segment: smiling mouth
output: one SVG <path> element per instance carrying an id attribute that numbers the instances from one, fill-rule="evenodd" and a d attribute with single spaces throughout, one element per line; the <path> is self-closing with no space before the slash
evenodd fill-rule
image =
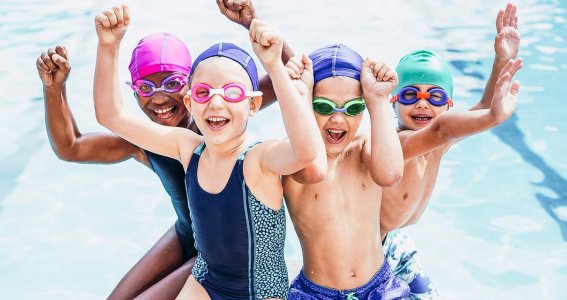
<path id="1" fill-rule="evenodd" d="M 213 130 L 220 130 L 226 126 L 230 121 L 229 119 L 222 117 L 209 117 L 211 118 L 206 118 L 206 122 L 209 128 Z"/>
<path id="2" fill-rule="evenodd" d="M 346 137 L 347 131 L 343 130 L 333 129 L 327 129 L 325 131 L 327 139 L 331 144 L 340 144 L 344 139 Z"/>
<path id="3" fill-rule="evenodd" d="M 425 115 L 414 115 L 410 117 L 415 121 L 421 123 L 425 123 L 430 121 L 434 118 L 433 117 Z"/>
<path id="4" fill-rule="evenodd" d="M 177 110 L 177 107 L 173 106 L 172 107 L 160 109 L 153 109 L 151 110 L 157 118 L 162 119 L 166 119 L 170 118 L 174 115 Z"/>

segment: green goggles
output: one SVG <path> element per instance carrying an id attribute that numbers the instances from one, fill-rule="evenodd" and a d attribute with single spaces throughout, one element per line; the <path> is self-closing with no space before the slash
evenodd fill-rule
<path id="1" fill-rule="evenodd" d="M 341 112 L 348 116 L 354 116 L 364 111 L 366 107 L 365 102 L 363 98 L 355 98 L 348 101 L 341 107 L 338 107 L 338 104 L 331 100 L 327 98 L 321 97 L 317 97 L 312 100 L 313 110 L 321 115 L 330 115 L 337 112 Z"/>

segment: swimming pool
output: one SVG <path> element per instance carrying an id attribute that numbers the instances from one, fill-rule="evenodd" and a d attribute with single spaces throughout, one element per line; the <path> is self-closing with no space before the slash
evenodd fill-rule
<path id="1" fill-rule="evenodd" d="M 35 60 L 41 52 L 59 43 L 68 47 L 73 68 L 67 90 L 69 101 L 82 132 L 105 129 L 96 123 L 92 102 L 92 83 L 97 39 L 92 21 L 95 14 L 115 4 L 109 1 L 18 1 L 0 1 L 0 53 L 3 59 L 0 74 L 4 89 L 0 119 L 0 133 L 3 140 L 0 155 L 0 296 L 4 299 L 99 299 L 106 296 L 122 276 L 175 220 L 168 198 L 154 174 L 134 161 L 111 166 L 76 164 L 59 161 L 51 151 L 45 132 L 41 85 L 35 70 Z M 517 77 L 522 81 L 517 114 L 497 129 L 468 139 L 455 146 L 445 158 L 436 189 L 427 211 L 420 222 L 409 230 L 422 253 L 422 261 L 444 297 L 450 299 L 567 299 L 567 237 L 567 145 L 564 141 L 567 125 L 560 87 L 567 82 L 567 5 L 566 1 L 518 0 L 524 68 Z M 261 16 L 278 24 L 292 47 L 299 53 L 307 53 L 324 44 L 340 42 L 358 50 L 362 55 L 376 57 L 394 65 L 403 54 L 419 47 L 433 48 L 449 58 L 454 68 L 456 109 L 465 110 L 479 99 L 491 66 L 493 54 L 494 19 L 498 9 L 505 6 L 505 1 L 381 1 L 346 1 L 290 0 L 285 3 L 256 1 L 256 8 Z M 217 11 L 214 1 L 173 1 L 165 3 L 154 1 L 124 1 L 132 6 L 133 20 L 121 51 L 121 78 L 126 81 L 128 57 L 132 48 L 142 36 L 155 31 L 170 31 L 187 42 L 194 55 L 220 40 L 233 41 L 250 49 L 246 32 L 225 20 Z M 263 139 L 284 136 L 277 106 L 272 107 L 257 116 L 249 125 L 254 136 Z M 300 247 L 289 222 L 286 255 L 294 269 L 300 262 Z M 126 101 L 137 112 L 135 101 Z M 130 95 L 126 86 L 122 93 Z"/>

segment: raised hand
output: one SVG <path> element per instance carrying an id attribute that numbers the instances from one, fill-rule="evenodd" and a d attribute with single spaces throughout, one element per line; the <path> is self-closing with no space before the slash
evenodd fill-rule
<path id="1" fill-rule="evenodd" d="M 373 105 L 370 100 L 373 98 L 378 98 L 384 101 L 388 101 L 388 97 L 398 83 L 397 73 L 383 62 L 373 60 L 368 58 L 362 63 L 360 80 L 364 96 L 368 105 Z"/>
<path id="2" fill-rule="evenodd" d="M 230 20 L 241 25 L 249 30 L 252 20 L 256 18 L 255 10 L 251 0 L 217 0 L 217 4 L 221 13 L 226 16 Z"/>
<path id="3" fill-rule="evenodd" d="M 521 59 L 516 60 L 518 61 L 510 60 L 502 70 L 496 83 L 495 91 L 490 109 L 490 113 L 494 117 L 495 121 L 499 123 L 509 118 L 515 110 L 517 105 L 516 97 L 520 87 L 519 81 L 512 82 L 512 80 L 517 71 L 522 67 L 522 63 Z"/>
<path id="4" fill-rule="evenodd" d="M 516 14 L 516 5 L 509 3 L 508 4 L 505 10 L 500 10 L 497 16 L 496 23 L 497 34 L 495 40 L 494 46 L 497 59 L 506 61 L 510 59 L 514 59 L 518 54 L 520 43 L 520 34 L 518 28 L 518 17 Z"/>
<path id="5" fill-rule="evenodd" d="M 127 5 L 122 5 L 120 6 L 115 6 L 111 9 L 106 10 L 99 14 L 95 18 L 95 25 L 97 34 L 99 38 L 99 44 L 104 45 L 115 45 L 119 44 L 125 34 L 130 21 L 129 9 Z"/>
<path id="6" fill-rule="evenodd" d="M 42 53 L 36 62 L 36 67 L 40 78 L 45 87 L 62 87 L 65 83 L 70 72 L 71 67 L 68 60 L 68 53 L 64 46 L 57 46 Z"/>
<path id="7" fill-rule="evenodd" d="M 295 57 L 290 58 L 290 59 L 286 65 L 286 69 L 298 91 L 302 96 L 307 96 L 311 102 L 313 85 L 314 84 L 313 65 L 311 59 L 307 55 L 303 54 L 301 58 Z"/>
<path id="8" fill-rule="evenodd" d="M 256 55 L 262 63 L 267 72 L 272 67 L 282 64 L 281 59 L 283 44 L 283 40 L 278 30 L 271 24 L 263 20 L 258 19 L 254 19 L 251 24 L 249 34 L 253 49 Z"/>

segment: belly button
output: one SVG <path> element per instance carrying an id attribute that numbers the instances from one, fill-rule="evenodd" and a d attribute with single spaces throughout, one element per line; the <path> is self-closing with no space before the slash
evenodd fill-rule
<path id="1" fill-rule="evenodd" d="M 351 272 L 351 275 L 350 273 L 351 278 L 357 277 L 356 276 L 355 272 Z"/>

